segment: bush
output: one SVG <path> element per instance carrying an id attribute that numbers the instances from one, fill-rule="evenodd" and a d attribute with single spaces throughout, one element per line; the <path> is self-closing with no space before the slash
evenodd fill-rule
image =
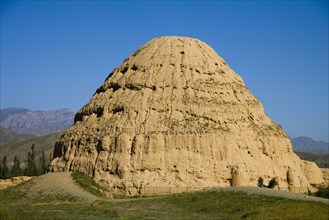
<path id="1" fill-rule="evenodd" d="M 271 188 L 273 188 L 278 185 L 278 180 L 277 182 L 276 178 L 272 178 L 270 181 L 268 186 L 266 187 Z"/>
<path id="2" fill-rule="evenodd" d="M 319 188 L 317 192 L 316 191 L 315 196 L 324 198 L 328 198 L 329 200 L 329 187 L 324 187 L 326 188 Z"/>
<path id="3" fill-rule="evenodd" d="M 261 177 L 259 177 L 258 180 L 258 182 L 257 186 L 260 187 L 264 187 L 264 179 Z"/>

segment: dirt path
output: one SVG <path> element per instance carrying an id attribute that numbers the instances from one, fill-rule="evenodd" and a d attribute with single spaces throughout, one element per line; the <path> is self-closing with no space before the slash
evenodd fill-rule
<path id="1" fill-rule="evenodd" d="M 53 173 L 48 173 L 44 175 L 36 177 L 30 181 L 25 185 L 23 189 L 25 188 L 26 192 L 29 196 L 37 195 L 54 196 L 58 195 L 65 196 L 72 196 L 85 201 L 92 201 L 99 200 L 100 198 L 90 193 L 85 191 L 77 185 L 75 183 L 71 176 L 71 172 L 55 172 Z"/>

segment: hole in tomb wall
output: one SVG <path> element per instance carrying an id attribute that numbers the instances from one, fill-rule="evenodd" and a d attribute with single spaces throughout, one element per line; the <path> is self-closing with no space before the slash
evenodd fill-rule
<path id="1" fill-rule="evenodd" d="M 103 147 L 102 143 L 103 142 L 99 141 L 96 147 L 97 152 L 100 153 L 103 149 L 104 151 Z"/>
<path id="2" fill-rule="evenodd" d="M 136 149 L 136 145 L 135 147 L 136 143 L 134 142 L 131 144 L 130 155 L 136 154 L 135 149 Z"/>
<path id="3" fill-rule="evenodd" d="M 64 154 L 65 156 L 66 150 L 64 147 L 63 149 L 63 143 L 61 142 L 56 142 L 55 145 L 53 154 L 53 158 L 62 157 Z"/>
<path id="4" fill-rule="evenodd" d="M 113 114 L 120 113 L 118 112 L 123 112 L 124 111 L 124 107 L 122 106 L 117 106 L 112 109 Z"/>
<path id="5" fill-rule="evenodd" d="M 106 81 L 111 77 L 114 72 L 113 70 L 107 77 L 105 80 Z"/>
<path id="6" fill-rule="evenodd" d="M 117 165 L 115 170 L 115 174 L 119 175 L 120 174 L 119 165 Z"/>
<path id="7" fill-rule="evenodd" d="M 76 114 L 74 118 L 74 123 L 79 122 L 77 121 L 82 121 L 83 115 L 83 114 L 79 112 L 77 113 Z"/>
<path id="8" fill-rule="evenodd" d="M 123 68 L 120 72 L 123 74 L 127 72 L 128 71 L 128 67 L 127 66 Z"/>
<path id="9" fill-rule="evenodd" d="M 109 87 L 114 91 L 112 92 L 114 92 L 121 88 L 121 86 L 116 82 L 111 82 Z"/>
<path id="10" fill-rule="evenodd" d="M 95 93 L 100 93 L 105 92 L 107 88 L 105 88 L 107 87 L 103 85 L 95 91 L 97 92 Z"/>
<path id="11" fill-rule="evenodd" d="M 101 117 L 103 115 L 104 109 L 100 107 L 98 108 L 97 108 L 96 112 L 97 118 Z"/>
<path id="12" fill-rule="evenodd" d="M 132 68 L 133 71 L 137 71 L 138 69 L 138 67 L 134 64 Z"/>

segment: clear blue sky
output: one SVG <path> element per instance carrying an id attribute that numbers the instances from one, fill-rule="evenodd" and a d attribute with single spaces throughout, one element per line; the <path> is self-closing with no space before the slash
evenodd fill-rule
<path id="1" fill-rule="evenodd" d="M 64 107 L 68 107 L 76 111 L 86 104 L 111 71 L 140 46 L 153 38 L 165 35 L 178 35 L 198 38 L 213 47 L 244 80 L 247 87 L 263 104 L 266 112 L 276 123 L 281 124 L 290 137 L 308 136 L 318 140 L 328 141 L 328 1 L 187 1 L 176 2 L 170 1 L 153 2 L 147 1 L 142 2 L 80 1 L 5 1 L 1 0 L 1 108 L 12 107 L 20 107 L 36 110 L 49 110 Z"/>

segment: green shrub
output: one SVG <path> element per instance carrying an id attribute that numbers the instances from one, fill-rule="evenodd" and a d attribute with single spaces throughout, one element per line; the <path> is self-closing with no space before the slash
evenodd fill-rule
<path id="1" fill-rule="evenodd" d="M 273 188 L 278 185 L 278 180 L 277 182 L 276 178 L 272 178 L 269 183 L 267 187 L 269 188 Z"/>
<path id="2" fill-rule="evenodd" d="M 319 188 L 319 189 L 315 194 L 315 196 L 324 198 L 328 198 L 329 200 L 329 187 L 325 187 L 323 188 Z"/>
<path id="3" fill-rule="evenodd" d="M 264 179 L 261 177 L 259 177 L 258 180 L 258 182 L 257 186 L 260 187 L 264 187 Z"/>

